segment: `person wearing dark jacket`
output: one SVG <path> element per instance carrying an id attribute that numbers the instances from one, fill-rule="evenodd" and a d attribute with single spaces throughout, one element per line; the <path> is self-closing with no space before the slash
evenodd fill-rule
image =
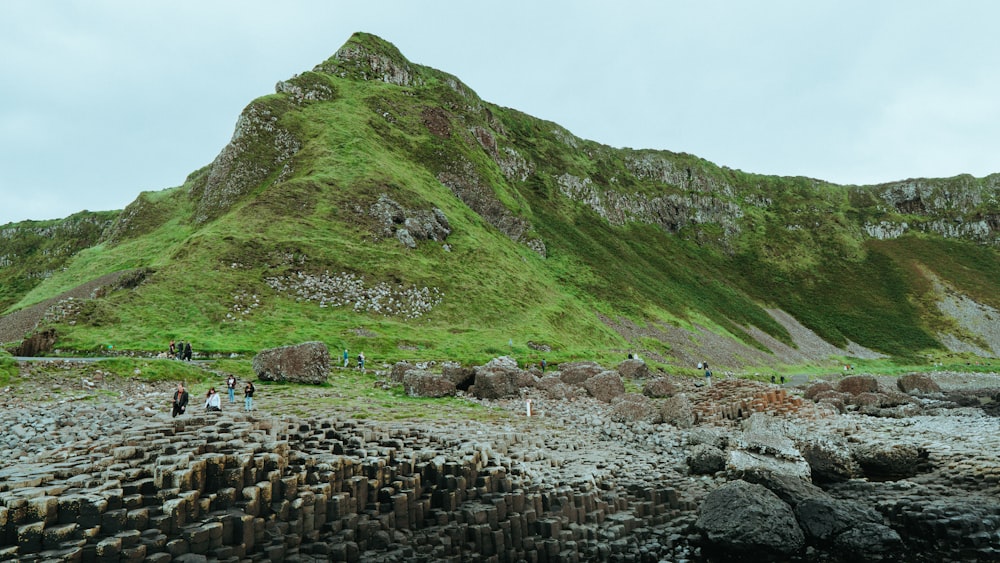
<path id="1" fill-rule="evenodd" d="M 189 395 L 182 383 L 179 383 L 177 389 L 173 394 L 172 411 L 172 417 L 176 417 L 178 414 L 182 414 L 185 412 L 189 399 Z"/>
<path id="2" fill-rule="evenodd" d="M 184 345 L 184 353 L 183 351 L 184 360 L 189 361 L 192 359 L 192 350 L 191 346 L 190 341 L 186 341 Z"/>
<path id="3" fill-rule="evenodd" d="M 248 381 L 244 389 L 245 401 L 245 411 L 250 412 L 253 407 L 253 396 L 255 391 L 255 387 L 252 382 Z"/>

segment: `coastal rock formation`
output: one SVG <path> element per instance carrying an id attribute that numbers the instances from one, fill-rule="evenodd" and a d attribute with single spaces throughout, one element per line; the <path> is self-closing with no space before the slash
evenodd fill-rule
<path id="1" fill-rule="evenodd" d="M 329 375 L 330 367 L 330 355 L 326 344 L 321 342 L 309 342 L 297 345 L 275 348 L 262 351 L 253 358 L 252 365 L 254 371 L 258 378 L 265 381 L 272 381 L 317 384 L 325 383 Z"/>
<path id="2" fill-rule="evenodd" d="M 630 392 L 607 404 L 550 375 L 506 398 L 484 399 L 458 391 L 458 399 L 481 404 L 491 420 L 355 420 L 335 402 L 319 402 L 328 388 L 298 385 L 265 386 L 253 413 L 225 405 L 222 413 L 168 414 L 170 384 L 87 376 L 85 381 L 40 379 L 26 363 L 17 387 L 0 397 L 0 421 L 9 431 L 0 436 L 0 561 L 468 561 L 709 561 L 769 557 L 796 563 L 852 561 L 990 561 L 1000 556 L 1000 463 L 992 453 L 999 445 L 995 419 L 977 407 L 964 407 L 940 397 L 920 398 L 921 412 L 905 418 L 875 417 L 857 410 L 839 414 L 814 402 L 780 399 L 774 386 L 752 381 L 721 379 L 708 388 L 693 378 L 670 378 L 678 393 L 665 400 Z M 624 412 L 640 413 L 681 396 L 699 416 L 687 428 Z M 932 375 L 944 392 L 992 393 L 999 376 Z M 550 380 L 584 394 L 554 399 L 539 382 Z M 725 416 L 731 404 L 744 404 L 754 412 L 740 419 Z M 734 452 L 754 460 L 754 468 L 730 466 Z M 404 378 L 431 372 L 435 365 L 406 370 Z M 893 470 L 868 475 L 874 459 Z M 777 390 L 795 396 L 805 390 L 791 385 Z M 876 378 L 880 388 L 895 380 Z M 280 390 L 289 392 L 283 408 Z"/>

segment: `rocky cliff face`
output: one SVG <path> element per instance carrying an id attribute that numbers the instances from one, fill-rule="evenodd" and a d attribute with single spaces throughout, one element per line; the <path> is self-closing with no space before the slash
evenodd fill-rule
<path id="1" fill-rule="evenodd" d="M 969 176 L 935 180 L 919 179 L 874 186 L 866 189 L 879 201 L 875 207 L 879 213 L 897 215 L 894 219 L 865 223 L 864 228 L 866 233 L 873 238 L 884 239 L 896 238 L 911 230 L 936 234 L 948 238 L 959 238 L 990 246 L 1000 246 L 1000 175 L 996 174 L 978 180 Z"/>

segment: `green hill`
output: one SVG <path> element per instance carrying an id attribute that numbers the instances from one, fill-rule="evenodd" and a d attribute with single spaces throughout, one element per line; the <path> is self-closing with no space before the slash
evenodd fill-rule
<path id="1" fill-rule="evenodd" d="M 59 351 L 81 353 L 105 350 L 159 352 L 173 339 L 191 339 L 200 354 L 251 354 L 262 348 L 315 340 L 387 361 L 405 358 L 479 362 L 502 353 L 524 360 L 617 359 L 632 351 L 655 363 L 687 367 L 702 359 L 733 368 L 884 355 L 907 360 L 952 353 L 991 357 L 1000 355 L 995 315 L 1000 307 L 1000 176 L 909 180 L 878 186 L 840 186 L 808 178 L 763 176 L 725 168 L 688 154 L 615 148 L 579 138 L 556 124 L 483 101 L 455 76 L 407 61 L 395 47 L 375 36 L 357 33 L 329 60 L 278 85 L 274 94 L 255 99 L 243 110 L 232 140 L 209 165 L 191 174 L 182 186 L 143 194 L 118 214 L 83 213 L 52 224 L 20 223 L 0 227 L 0 312 L 36 310 L 40 323 L 28 329 L 55 328 Z M 128 270 L 127 283 L 109 284 L 85 299 L 59 300 L 59 296 L 102 275 Z"/>

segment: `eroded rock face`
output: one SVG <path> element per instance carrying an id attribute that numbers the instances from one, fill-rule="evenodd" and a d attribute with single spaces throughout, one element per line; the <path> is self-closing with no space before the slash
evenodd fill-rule
<path id="1" fill-rule="evenodd" d="M 531 375 L 517 367 L 517 362 L 509 357 L 494 358 L 485 365 L 475 369 L 475 383 L 470 389 L 477 398 L 492 400 L 519 396 L 521 387 L 533 385 L 533 379 Z"/>
<path id="2" fill-rule="evenodd" d="M 330 369 L 330 355 L 326 344 L 321 342 L 308 342 L 298 345 L 275 348 L 262 351 L 255 356 L 252 361 L 252 367 L 258 378 L 264 381 L 290 382 L 316 384 L 326 383 Z"/>
<path id="3" fill-rule="evenodd" d="M 852 446 L 852 454 L 868 478 L 885 479 L 902 479 L 916 475 L 926 463 L 928 454 L 924 449 L 913 445 L 905 444 L 866 443 Z"/>
<path id="4" fill-rule="evenodd" d="M 446 378 L 428 371 L 414 369 L 406 372 L 402 379 L 403 386 L 407 395 L 415 397 L 426 397 L 435 398 L 449 396 L 454 396 L 456 393 L 456 386 L 452 381 Z"/>

